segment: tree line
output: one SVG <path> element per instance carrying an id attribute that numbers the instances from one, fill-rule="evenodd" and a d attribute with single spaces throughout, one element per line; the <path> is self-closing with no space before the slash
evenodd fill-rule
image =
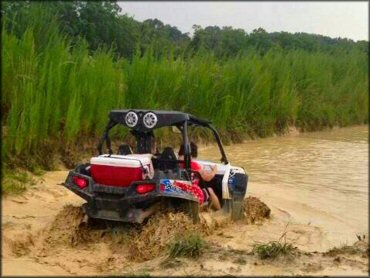
<path id="1" fill-rule="evenodd" d="M 269 33 L 262 28 L 258 28 L 249 33 L 242 29 L 228 27 L 208 26 L 204 28 L 198 25 L 193 25 L 194 33 L 192 37 L 187 33 L 181 32 L 177 27 L 166 24 L 157 19 L 148 19 L 140 22 L 124 13 L 116 1 L 55 1 L 49 2 L 27 1 L 13 2 L 3 1 L 1 11 L 3 16 L 5 15 L 8 20 L 6 25 L 9 30 L 21 37 L 28 25 L 30 20 L 41 14 L 45 16 L 45 12 L 56 17 L 63 33 L 69 37 L 76 38 L 83 38 L 87 41 L 90 51 L 93 52 L 100 48 L 113 48 L 116 58 L 124 58 L 131 59 L 138 50 L 141 54 L 153 47 L 155 55 L 162 55 L 170 52 L 176 55 L 191 56 L 200 51 L 206 51 L 214 53 L 217 58 L 235 57 L 241 53 L 246 53 L 252 49 L 257 51 L 262 55 L 266 54 L 270 49 L 275 48 L 286 50 L 303 50 L 311 52 L 323 51 L 330 54 L 339 52 L 346 53 L 354 49 L 368 53 L 368 41 L 355 41 L 345 38 L 332 38 L 322 35 L 302 33 L 275 32 Z"/>
<path id="2" fill-rule="evenodd" d="M 1 2 L 2 22 L 1 74 L 2 94 L 1 108 L 2 118 L 2 158 L 7 166 L 20 166 L 33 170 L 40 166 L 45 169 L 52 169 L 54 158 L 70 159 L 79 151 L 85 150 L 93 143 L 100 137 L 105 127 L 108 113 L 111 109 L 128 108 L 175 110 L 184 111 L 212 121 L 217 126 L 224 142 L 236 142 L 248 137 L 264 137 L 285 132 L 291 125 L 308 132 L 328 127 L 368 123 L 368 42 L 356 42 L 346 39 L 335 39 L 311 34 L 268 33 L 260 28 L 249 34 L 240 29 L 194 26 L 194 35 L 184 34 L 175 27 L 167 25 L 156 19 L 140 22 L 122 13 L 116 2 L 26 2 Z M 192 137 L 210 140 L 208 134 L 195 129 Z M 127 134 L 118 130 L 112 132 L 112 137 L 121 140 Z M 167 140 L 174 135 L 164 132 L 155 134 L 161 140 Z"/>

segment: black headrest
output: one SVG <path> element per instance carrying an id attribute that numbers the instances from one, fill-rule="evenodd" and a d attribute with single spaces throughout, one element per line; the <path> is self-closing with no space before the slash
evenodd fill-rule
<path id="1" fill-rule="evenodd" d="M 128 144 L 121 144 L 119 147 L 118 154 L 120 155 L 124 155 L 133 154 L 133 152 L 131 148 Z"/>
<path id="2" fill-rule="evenodd" d="M 170 160 L 177 160 L 177 157 L 175 152 L 173 148 L 169 147 L 165 147 L 160 157 L 161 159 Z"/>
<path id="3" fill-rule="evenodd" d="M 178 164 L 176 153 L 174 152 L 173 148 L 169 147 L 165 147 L 163 151 L 159 157 L 158 163 L 158 167 L 160 170 L 164 170 L 173 169 L 177 168 Z"/>

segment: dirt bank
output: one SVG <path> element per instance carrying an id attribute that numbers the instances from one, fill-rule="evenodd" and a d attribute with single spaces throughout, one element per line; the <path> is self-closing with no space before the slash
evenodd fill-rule
<path id="1" fill-rule="evenodd" d="M 36 187 L 17 197 L 8 197 L 3 200 L 3 242 L 2 258 L 4 275 L 64 275 L 125 274 L 176 275 L 291 275 L 330 275 L 351 274 L 366 275 L 368 267 L 368 245 L 366 239 L 348 247 L 339 246 L 331 251 L 321 249 L 325 238 L 319 227 L 310 225 L 291 222 L 286 212 L 264 203 L 257 194 L 248 198 L 245 206 L 247 215 L 244 220 L 233 223 L 220 212 L 202 212 L 201 217 L 201 224 L 195 225 L 184 215 L 172 213 L 157 215 L 144 226 L 125 224 L 116 225 L 88 222 L 80 207 L 83 201 L 60 185 L 67 173 L 66 171 L 48 172 Z M 166 246 L 174 237 L 187 232 L 199 233 L 205 239 L 206 247 L 199 260 L 180 258 L 168 260 Z M 278 240 L 283 236 L 286 241 L 297 247 L 291 255 L 269 260 L 262 260 L 252 251 L 255 244 Z"/>

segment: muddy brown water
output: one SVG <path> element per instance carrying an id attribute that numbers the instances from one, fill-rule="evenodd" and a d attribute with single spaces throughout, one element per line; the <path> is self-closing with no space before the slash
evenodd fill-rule
<path id="1" fill-rule="evenodd" d="M 340 243 L 353 243 L 356 239 L 355 234 L 368 234 L 368 185 L 369 181 L 368 172 L 369 163 L 368 126 L 357 126 L 345 128 L 339 128 L 328 131 L 297 134 L 293 136 L 267 138 L 224 147 L 232 164 L 244 167 L 249 175 L 249 183 L 248 194 L 258 194 L 269 205 L 286 212 L 287 218 L 296 222 L 309 224 L 321 227 L 324 236 L 327 240 L 323 247 L 330 247 Z M 216 146 L 208 146 L 199 151 L 202 158 L 211 158 L 217 161 L 220 155 Z"/>
<path id="2" fill-rule="evenodd" d="M 109 238 L 87 245 L 80 245 L 72 247 L 57 242 L 69 238 L 68 228 L 63 224 L 75 225 L 65 206 L 69 204 L 78 208 L 84 201 L 60 185 L 68 174 L 67 170 L 48 172 L 43 176 L 38 185 L 21 195 L 4 198 L 2 204 L 2 269 L 4 275 L 52 275 L 148 273 L 155 275 L 298 275 L 318 274 L 322 275 L 361 274 L 368 273 L 368 257 L 350 257 L 339 264 L 331 258 L 325 259 L 317 253 L 346 244 L 352 244 L 357 240 L 356 235 L 368 235 L 368 126 L 359 126 L 323 132 L 308 133 L 256 140 L 225 147 L 230 161 L 235 165 L 244 167 L 249 175 L 248 196 L 262 200 L 271 210 L 270 218 L 250 224 L 240 222 L 224 225 L 221 219 L 217 229 L 206 237 L 206 241 L 219 251 L 210 251 L 202 257 L 202 264 L 195 264 L 191 261 L 183 261 L 180 267 L 164 269 L 160 266 L 163 256 L 144 262 L 132 262 L 127 256 L 128 249 L 123 240 L 112 250 Z M 286 240 L 304 252 L 312 252 L 309 257 L 291 262 L 260 262 L 254 256 L 240 255 L 250 253 L 255 243 L 265 243 L 278 240 L 285 233 Z M 219 154 L 216 146 L 210 145 L 199 148 L 200 158 L 219 160 Z M 148 228 L 148 234 L 158 234 L 154 224 L 153 231 Z M 56 221 L 62 217 L 69 217 L 70 222 Z M 50 242 L 45 246 L 43 238 L 47 238 Z M 210 215 L 204 214 L 204 219 L 209 220 Z M 245 264 L 236 263 L 247 260 Z M 102 262 L 97 266 L 96 261 Z"/>

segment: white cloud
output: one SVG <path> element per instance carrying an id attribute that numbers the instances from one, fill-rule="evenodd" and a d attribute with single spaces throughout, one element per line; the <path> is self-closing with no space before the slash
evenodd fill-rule
<path id="1" fill-rule="evenodd" d="M 369 6 L 368 2 L 361 2 L 119 2 L 123 13 L 127 13 L 136 19 L 141 21 L 150 18 L 157 18 L 165 23 L 177 26 L 182 32 L 191 32 L 193 24 L 197 24 L 203 27 L 211 25 L 224 26 L 231 26 L 244 29 L 249 32 L 256 28 L 261 27 L 270 32 L 279 31 L 316 33 L 333 37 L 344 37 L 356 40 L 368 40 L 368 10 Z"/>

